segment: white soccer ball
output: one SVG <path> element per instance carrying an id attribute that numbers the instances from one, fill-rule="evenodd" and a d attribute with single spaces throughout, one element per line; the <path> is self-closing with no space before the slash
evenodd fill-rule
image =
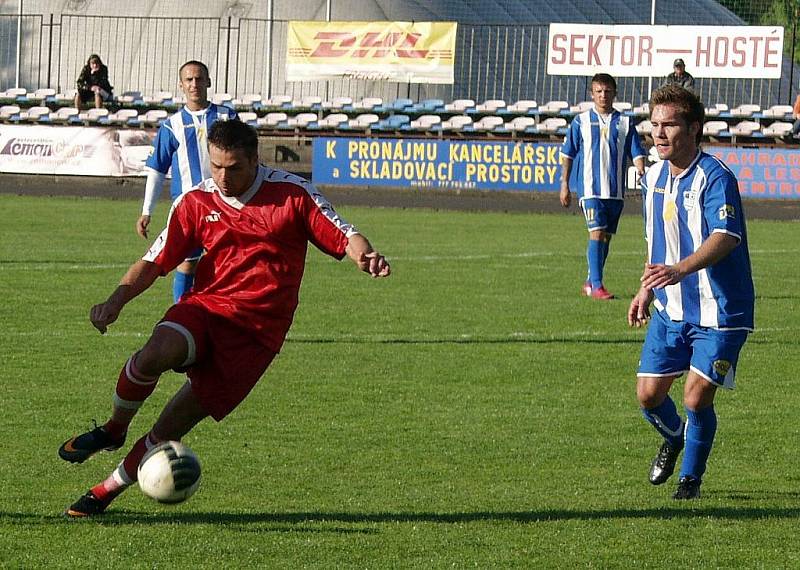
<path id="1" fill-rule="evenodd" d="M 139 486 L 143 493 L 161 503 L 179 503 L 185 500 L 195 493 L 199 485 L 201 476 L 201 469 L 199 461 L 194 452 L 182 443 L 175 441 L 168 441 L 156 445 L 145 454 L 138 467 L 138 480 Z"/>

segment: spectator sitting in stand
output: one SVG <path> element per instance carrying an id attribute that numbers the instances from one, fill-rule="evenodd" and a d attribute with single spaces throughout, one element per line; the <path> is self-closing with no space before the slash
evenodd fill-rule
<path id="1" fill-rule="evenodd" d="M 800 94 L 798 94 L 793 105 L 792 114 L 794 121 L 791 133 L 794 138 L 800 137 Z"/>
<path id="2" fill-rule="evenodd" d="M 77 92 L 75 96 L 75 107 L 81 110 L 81 105 L 94 101 L 95 108 L 102 108 L 104 102 L 111 100 L 113 88 L 109 83 L 107 66 L 103 63 L 98 55 L 92 54 L 88 59 L 86 64 L 82 69 L 77 81 Z"/>
<path id="3" fill-rule="evenodd" d="M 685 64 L 683 59 L 679 58 L 674 60 L 673 67 L 674 71 L 666 77 L 665 85 L 670 84 L 677 84 L 686 89 L 693 91 L 695 86 L 694 77 L 685 70 Z"/>

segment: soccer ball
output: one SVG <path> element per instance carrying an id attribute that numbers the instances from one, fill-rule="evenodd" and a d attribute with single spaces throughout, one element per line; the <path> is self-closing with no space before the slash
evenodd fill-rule
<path id="1" fill-rule="evenodd" d="M 138 467 L 138 480 L 139 486 L 143 493 L 161 503 L 179 503 L 185 500 L 195 493 L 199 485 L 201 476 L 201 468 L 198 458 L 188 447 L 177 441 L 168 441 L 156 445 L 145 454 Z"/>

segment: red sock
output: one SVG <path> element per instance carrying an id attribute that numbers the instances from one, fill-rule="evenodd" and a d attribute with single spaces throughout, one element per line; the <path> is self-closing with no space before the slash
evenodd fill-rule
<path id="1" fill-rule="evenodd" d="M 129 479 L 133 482 L 138 481 L 138 467 L 142 458 L 148 450 L 156 445 L 148 432 L 136 442 L 123 460 L 121 465 Z"/>
<path id="2" fill-rule="evenodd" d="M 129 358 L 119 375 L 113 399 L 115 408 L 131 411 L 130 417 L 125 421 L 118 419 L 109 421 L 105 426 L 108 432 L 117 439 L 126 433 L 130 422 L 133 416 L 147 398 L 155 389 L 160 375 L 148 376 L 141 373 L 135 363 L 137 353 Z"/>

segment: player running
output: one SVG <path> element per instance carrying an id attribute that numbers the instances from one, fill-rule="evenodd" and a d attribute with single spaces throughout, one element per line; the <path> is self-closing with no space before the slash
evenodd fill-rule
<path id="1" fill-rule="evenodd" d="M 166 119 L 158 130 L 153 151 L 146 161 L 148 171 L 142 213 L 137 222 L 137 233 L 144 238 L 148 238 L 148 227 L 166 175 L 171 169 L 172 177 L 170 192 L 173 201 L 210 176 L 208 149 L 206 142 L 208 129 L 217 121 L 238 119 L 236 112 L 227 107 L 209 102 L 208 97 L 210 78 L 207 66 L 199 61 L 188 61 L 179 68 L 179 85 L 186 98 L 186 103 L 183 108 Z M 199 250 L 190 253 L 188 258 L 178 266 L 173 283 L 173 297 L 175 302 L 192 287 L 196 263 L 203 251 Z"/>
<path id="2" fill-rule="evenodd" d="M 258 164 L 258 141 L 256 131 L 240 121 L 216 122 L 210 129 L 208 137 L 211 177 L 174 202 L 166 227 L 142 259 L 133 264 L 108 300 L 91 308 L 90 321 L 102 334 L 118 317 L 125 304 L 150 287 L 156 278 L 176 268 L 189 252 L 201 247 L 207 251 L 198 262 L 195 287 L 168 310 L 143 348 L 131 356 L 121 370 L 114 393 L 112 415 L 105 424 L 65 442 L 58 451 L 61 459 L 78 464 L 100 451 L 118 449 L 124 444 L 129 425 L 136 413 L 155 388 L 160 375 L 170 369 L 187 373 L 188 379 L 168 403 L 151 430 L 136 441 L 126 456 L 108 478 L 93 487 L 65 512 L 73 518 L 101 514 L 118 495 L 137 481 L 137 468 L 145 452 L 161 441 L 179 440 L 207 415 L 219 422 L 245 398 L 281 348 L 296 310 L 308 243 L 336 259 L 348 255 L 358 268 L 374 277 L 390 276 L 390 265 L 353 226 L 344 221 L 310 183 L 294 175 Z"/>

